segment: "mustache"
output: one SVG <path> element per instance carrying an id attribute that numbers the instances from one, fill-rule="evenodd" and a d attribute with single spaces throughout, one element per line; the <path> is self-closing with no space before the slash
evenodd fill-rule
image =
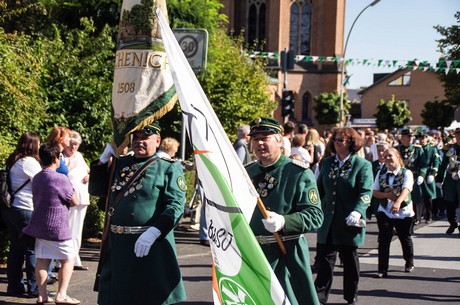
<path id="1" fill-rule="evenodd" d="M 146 146 L 142 143 L 136 143 L 134 146 L 134 148 L 144 148 L 145 150 Z"/>

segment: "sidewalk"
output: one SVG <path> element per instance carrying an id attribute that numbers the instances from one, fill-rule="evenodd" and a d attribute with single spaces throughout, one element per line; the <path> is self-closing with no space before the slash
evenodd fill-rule
<path id="1" fill-rule="evenodd" d="M 444 234 L 448 225 L 445 219 L 436 221 L 428 225 L 418 226 L 413 237 L 415 252 L 415 270 L 411 273 L 405 273 L 399 240 L 395 239 L 391 245 L 391 252 L 389 279 L 374 279 L 377 269 L 377 227 L 374 219 L 368 223 L 368 231 L 365 245 L 359 248 L 361 272 L 359 299 L 359 305 L 384 305 L 393 304 L 397 305 L 460 304 L 460 235 L 457 230 L 451 235 Z M 176 231 L 176 240 L 179 260 L 187 293 L 187 301 L 181 305 L 213 305 L 211 287 L 211 254 L 210 249 L 199 244 L 198 232 L 188 230 L 190 224 L 185 222 Z M 80 300 L 82 305 L 96 305 L 97 293 L 92 291 L 98 259 L 98 244 L 87 244 L 82 249 L 80 254 L 84 265 L 89 267 L 90 271 L 77 271 L 73 272 L 68 294 Z M 7 283 L 5 266 L 0 269 L 0 304 L 10 305 L 17 304 L 35 304 L 36 299 L 31 299 L 11 297 L 5 295 Z M 342 296 L 342 268 L 336 267 L 334 281 L 329 301 L 329 305 L 344 304 Z M 307 236 L 311 251 L 311 260 L 315 256 L 316 233 L 308 233 Z M 57 284 L 47 286 L 50 291 L 57 291 Z"/>

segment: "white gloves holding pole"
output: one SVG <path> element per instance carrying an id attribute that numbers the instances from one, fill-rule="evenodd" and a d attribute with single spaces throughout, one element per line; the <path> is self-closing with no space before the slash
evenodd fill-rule
<path id="1" fill-rule="evenodd" d="M 134 251 L 137 257 L 143 257 L 147 255 L 148 255 L 150 249 L 153 244 L 156 240 L 161 234 L 161 232 L 155 227 L 150 227 L 150 228 L 140 235 L 135 244 L 135 246 Z"/>
<path id="2" fill-rule="evenodd" d="M 103 152 L 99 158 L 100 161 L 104 164 L 108 162 L 110 160 L 111 156 L 116 156 L 116 155 L 113 149 L 111 144 L 107 144 Z"/>
<path id="3" fill-rule="evenodd" d="M 269 219 L 262 219 L 263 224 L 266 230 L 272 233 L 280 231 L 284 226 L 285 224 L 285 217 L 274 212 L 268 211 L 268 213 L 270 217 Z"/>

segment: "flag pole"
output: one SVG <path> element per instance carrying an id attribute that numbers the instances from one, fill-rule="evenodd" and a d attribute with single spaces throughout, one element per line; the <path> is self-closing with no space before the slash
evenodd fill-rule
<path id="1" fill-rule="evenodd" d="M 279 234 L 280 233 L 274 232 L 273 234 L 275 239 L 277 242 L 283 254 L 287 255 L 287 252 L 283 242 Z M 265 218 L 265 219 L 269 219 L 270 217 L 260 197 L 257 197 L 257 204 L 262 213 Z"/>

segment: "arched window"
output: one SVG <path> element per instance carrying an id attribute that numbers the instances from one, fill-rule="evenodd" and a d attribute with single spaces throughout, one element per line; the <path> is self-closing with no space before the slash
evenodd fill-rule
<path id="1" fill-rule="evenodd" d="M 312 97 L 310 93 L 308 92 L 307 92 L 303 94 L 302 99 L 302 108 L 301 121 L 304 122 L 311 122 L 310 114 L 310 110 L 312 103 Z"/>
<path id="2" fill-rule="evenodd" d="M 256 49 L 260 49 L 262 45 L 261 44 L 266 38 L 265 34 L 266 26 L 266 5 L 265 0 L 249 0 L 247 19 L 247 40 L 249 47 L 255 47 Z"/>
<path id="3" fill-rule="evenodd" d="M 311 21 L 311 5 L 309 1 L 305 0 L 296 0 L 291 4 L 290 15 L 290 50 L 294 50 L 295 54 L 310 55 Z"/>

